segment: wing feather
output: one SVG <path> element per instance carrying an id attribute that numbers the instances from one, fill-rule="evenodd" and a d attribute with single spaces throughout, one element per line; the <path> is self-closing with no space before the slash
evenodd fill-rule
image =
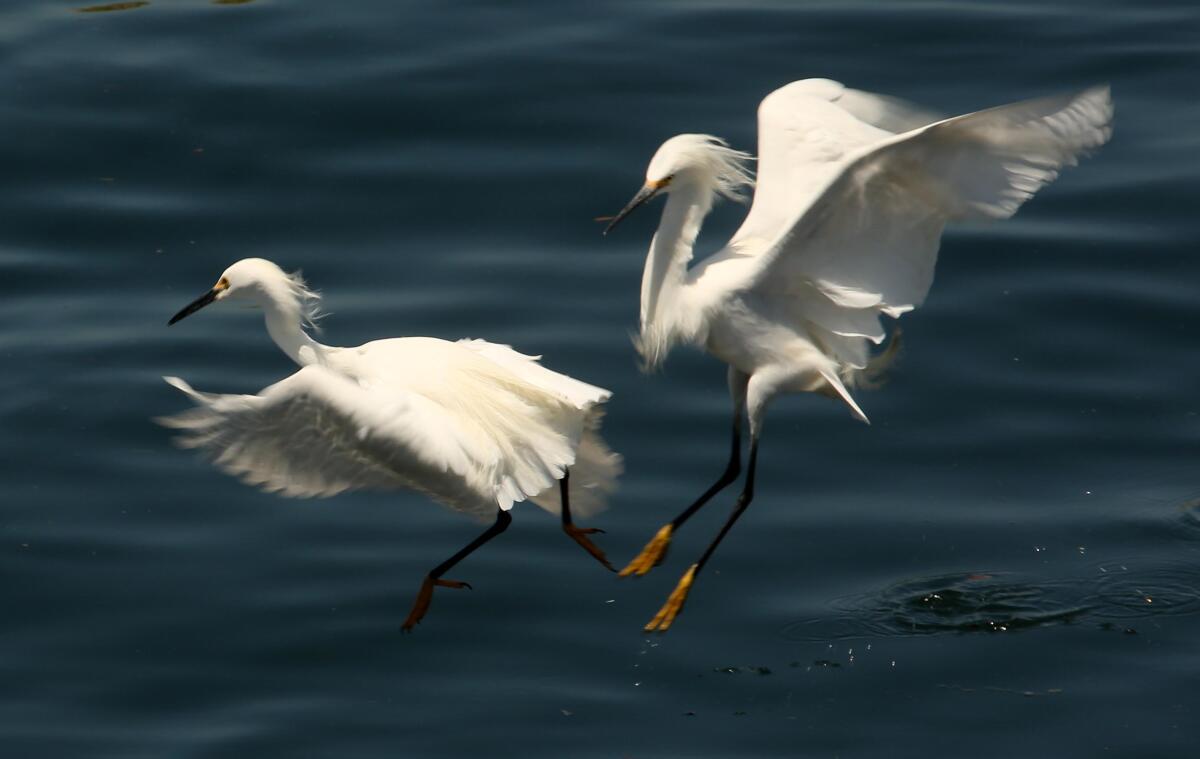
<path id="1" fill-rule="evenodd" d="M 540 357 L 523 354 L 508 346 L 476 339 L 458 341 L 458 345 L 470 350 L 513 373 L 523 381 L 564 403 L 565 407 L 556 416 L 555 427 L 566 432 L 576 444 L 574 460 L 570 464 L 571 511 L 574 517 L 585 518 L 603 509 L 608 495 L 613 492 L 622 469 L 622 456 L 611 451 L 600 434 L 604 403 L 611 397 L 611 392 L 546 368 L 539 363 Z M 561 506 L 559 494 L 550 490 L 531 498 L 537 505 L 552 513 L 559 513 Z"/>
<path id="2" fill-rule="evenodd" d="M 157 421 L 180 432 L 177 442 L 183 447 L 202 450 L 224 471 L 265 490 L 298 497 L 328 496 L 351 489 L 391 489 L 406 487 L 426 492 L 459 509 L 475 510 L 480 499 L 470 473 L 481 451 L 455 429 L 438 408 L 415 393 L 373 391 L 321 366 L 309 366 L 255 395 L 201 394 L 179 378 L 163 378 L 195 401 L 196 408 Z"/>
<path id="3" fill-rule="evenodd" d="M 522 380 L 556 396 L 580 410 L 607 401 L 611 395 L 610 391 L 589 384 L 546 368 L 540 364 L 541 356 L 532 356 L 520 353 L 510 346 L 493 343 L 478 339 L 461 339 L 458 344 L 511 371 Z"/>
<path id="4" fill-rule="evenodd" d="M 1021 102 L 940 121 L 893 137 L 860 121 L 833 103 L 805 95 L 782 99 L 781 104 L 808 108 L 789 125 L 776 104 L 763 103 L 769 118 L 760 117 L 761 126 L 775 131 L 759 137 L 775 161 L 783 157 L 790 165 L 774 168 L 763 155 L 755 204 L 766 209 L 756 221 L 754 208 L 728 247 L 741 258 L 755 258 L 745 288 L 805 297 L 791 307 L 834 335 L 882 340 L 882 328 L 864 329 L 864 317 L 876 320 L 880 312 L 894 317 L 921 304 L 931 285 L 943 226 L 953 219 L 1007 218 L 1065 166 L 1074 165 L 1081 155 L 1105 143 L 1111 135 L 1112 102 L 1107 87 L 1096 87 L 1077 94 Z M 835 139 L 842 154 L 834 158 L 811 150 L 813 137 L 800 147 L 785 144 L 797 134 L 816 132 L 818 121 L 831 131 L 847 130 Z M 807 174 L 798 187 L 780 183 Z M 781 181 L 763 183 L 764 173 Z M 813 174 L 824 182 L 813 190 Z"/>
<path id="5" fill-rule="evenodd" d="M 620 457 L 608 450 L 599 434 L 600 410 L 592 406 L 608 398 L 608 392 L 539 367 L 535 360 L 505 347 L 480 342 L 459 345 L 472 351 L 442 371 L 435 395 L 403 387 L 399 382 L 361 383 L 320 365 L 309 366 L 255 395 L 201 394 L 179 378 L 164 378 L 192 399 L 196 408 L 157 421 L 179 431 L 178 444 L 204 452 L 220 469 L 264 490 L 299 497 L 326 496 L 353 489 L 414 489 L 461 511 L 483 516 L 530 498 L 551 512 L 559 510 L 556 483 L 570 466 L 580 517 L 601 508 L 620 471 Z"/>

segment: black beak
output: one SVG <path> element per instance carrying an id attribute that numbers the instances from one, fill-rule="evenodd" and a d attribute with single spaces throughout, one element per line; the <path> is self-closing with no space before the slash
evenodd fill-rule
<path id="1" fill-rule="evenodd" d="M 623 209 L 612 219 L 602 233 L 606 235 L 618 225 L 618 223 L 638 208 L 657 195 L 661 187 L 647 185 L 642 187 L 639 191 Z"/>
<path id="2" fill-rule="evenodd" d="M 220 290 L 214 288 L 209 291 L 189 304 L 173 316 L 168 322 L 168 326 L 172 325 L 195 312 L 215 301 Z"/>

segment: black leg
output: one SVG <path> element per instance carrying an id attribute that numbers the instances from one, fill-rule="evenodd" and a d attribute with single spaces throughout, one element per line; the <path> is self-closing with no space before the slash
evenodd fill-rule
<path id="1" fill-rule="evenodd" d="M 733 427 L 730 459 L 724 472 L 716 482 L 707 490 L 691 505 L 677 516 L 671 523 L 672 528 L 676 529 L 680 526 L 718 493 L 736 480 L 740 473 L 740 419 L 736 419 Z"/>
<path id="2" fill-rule="evenodd" d="M 662 563 L 674 532 L 695 513 L 717 494 L 736 480 L 740 473 L 741 415 L 740 408 L 735 411 L 733 427 L 730 458 L 725 470 L 718 480 L 695 501 L 668 524 L 663 526 L 639 554 L 620 572 L 620 576 L 643 575 Z"/>
<path id="3" fill-rule="evenodd" d="M 717 547 L 750 503 L 753 497 L 758 440 L 754 439 L 751 443 L 747 475 L 743 490 L 739 496 L 732 512 L 724 525 L 697 562 L 687 570 L 663 606 L 651 621 L 643 628 L 647 632 L 666 632 L 681 611 L 696 576 L 711 557 Z"/>
<path id="4" fill-rule="evenodd" d="M 700 571 L 707 562 L 719 544 L 753 499 L 757 449 L 757 439 L 751 443 L 747 475 L 743 489 L 736 502 L 733 511 L 720 531 L 702 555 L 696 565 L 696 573 Z"/>
<path id="5" fill-rule="evenodd" d="M 603 530 L 596 528 L 581 528 L 574 525 L 570 515 L 569 480 L 569 471 L 565 471 L 560 483 L 561 510 L 562 528 L 564 532 L 609 570 L 616 571 L 606 557 L 602 550 L 593 544 L 586 536 L 590 534 L 603 533 Z"/>
<path id="6" fill-rule="evenodd" d="M 425 578 L 409 615 L 402 627 L 403 631 L 411 631 L 413 627 L 421 621 L 430 606 L 434 586 L 471 589 L 470 585 L 464 582 L 441 579 L 441 575 L 456 565 L 477 549 L 507 529 L 513 519 L 507 510 L 498 509 L 495 523 L 465 547 L 430 571 Z"/>

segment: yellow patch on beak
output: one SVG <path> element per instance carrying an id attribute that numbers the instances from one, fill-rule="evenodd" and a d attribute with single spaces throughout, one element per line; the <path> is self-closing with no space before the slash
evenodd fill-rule
<path id="1" fill-rule="evenodd" d="M 668 177 L 660 180 L 650 181 L 646 181 L 646 187 L 656 190 L 660 190 L 668 186 L 672 178 Z"/>
<path id="2" fill-rule="evenodd" d="M 213 288 L 214 291 L 220 291 L 227 290 L 230 286 L 228 279 L 223 276 L 216 284 Z"/>

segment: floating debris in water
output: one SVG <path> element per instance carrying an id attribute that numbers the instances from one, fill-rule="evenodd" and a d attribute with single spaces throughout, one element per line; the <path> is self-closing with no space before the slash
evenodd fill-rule
<path id="1" fill-rule="evenodd" d="M 96 13 L 118 11 L 130 10 L 149 5 L 149 0 L 135 0 L 126 2 L 118 2 L 106 4 L 90 6 L 73 9 L 79 13 Z"/>

